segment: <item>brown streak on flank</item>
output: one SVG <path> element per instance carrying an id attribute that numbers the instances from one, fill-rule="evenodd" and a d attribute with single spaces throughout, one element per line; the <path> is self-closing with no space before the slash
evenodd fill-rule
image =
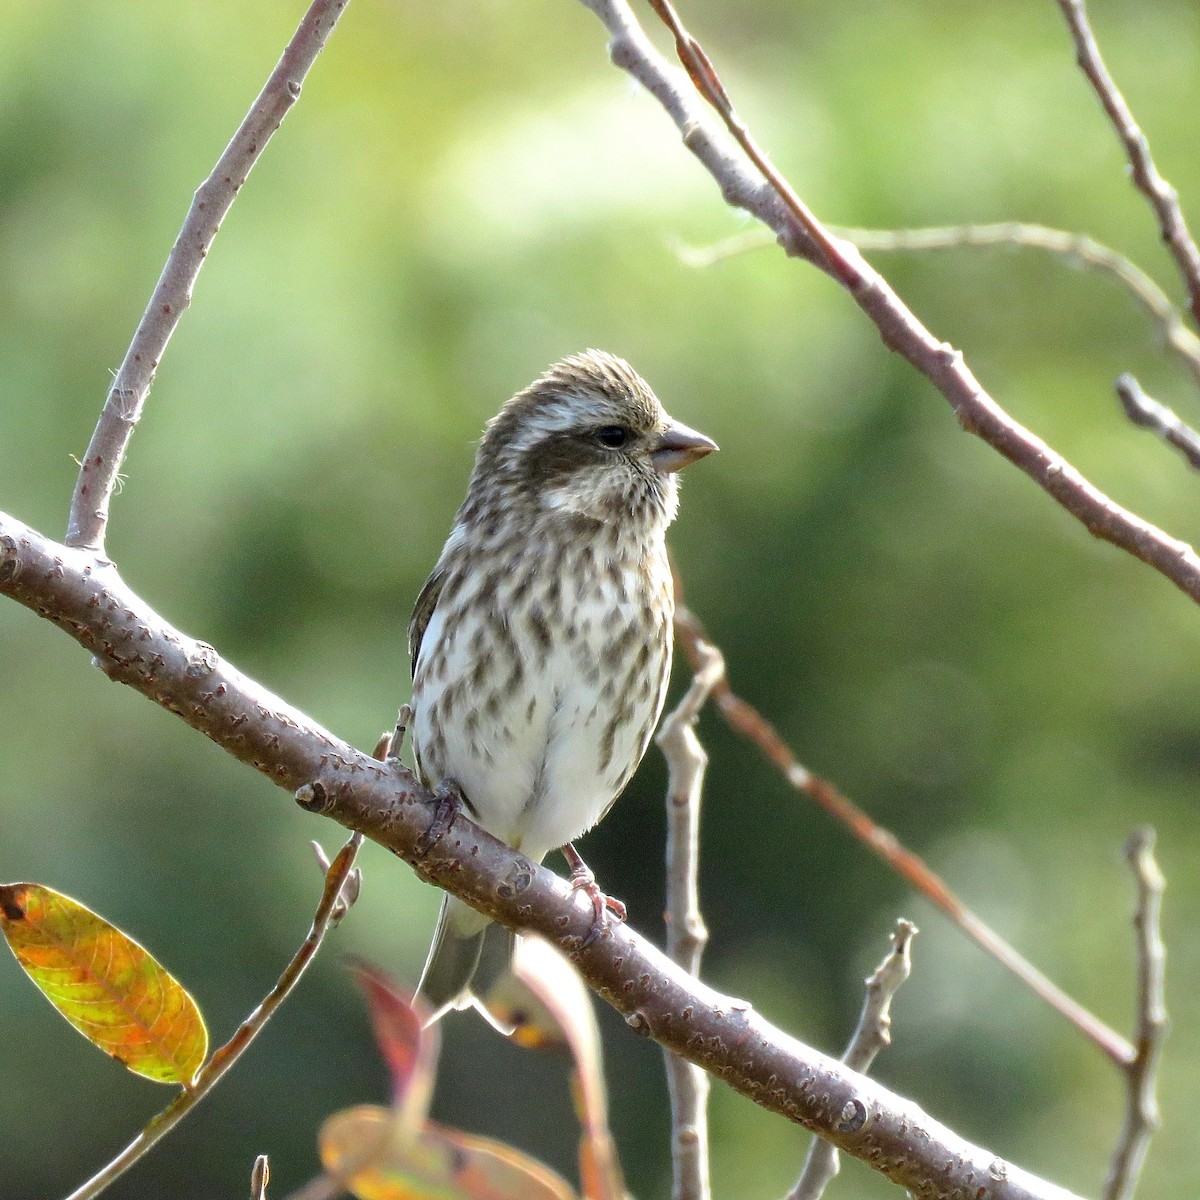
<path id="1" fill-rule="evenodd" d="M 544 610 L 540 604 L 535 603 L 530 606 L 526 622 L 538 645 L 542 661 L 544 661 L 552 647 L 552 634 Z"/>
<path id="2" fill-rule="evenodd" d="M 505 695 L 512 696 L 517 690 L 525 678 L 525 668 L 520 656 L 514 658 L 504 689 Z"/>

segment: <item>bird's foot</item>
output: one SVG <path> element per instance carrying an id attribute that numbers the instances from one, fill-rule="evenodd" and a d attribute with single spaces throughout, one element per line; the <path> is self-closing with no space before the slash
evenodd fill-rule
<path id="1" fill-rule="evenodd" d="M 446 836 L 466 802 L 461 787 L 452 779 L 447 778 L 442 780 L 435 788 L 434 795 L 436 804 L 433 818 L 429 826 L 419 839 L 415 848 L 418 854 L 423 856 Z"/>
<path id="2" fill-rule="evenodd" d="M 585 948 L 593 943 L 608 927 L 610 914 L 619 922 L 625 921 L 627 914 L 625 906 L 621 901 L 604 893 L 598 885 L 593 872 L 586 864 L 570 842 L 562 847 L 562 852 L 570 868 L 570 879 L 573 890 L 583 890 L 591 901 L 594 911 L 594 921 L 580 948 Z"/>

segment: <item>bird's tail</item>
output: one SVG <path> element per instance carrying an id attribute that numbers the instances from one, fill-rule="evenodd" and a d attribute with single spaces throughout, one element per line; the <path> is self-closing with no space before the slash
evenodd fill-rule
<path id="1" fill-rule="evenodd" d="M 480 999 L 511 966 L 514 936 L 510 931 L 493 923 L 457 898 L 447 894 L 443 899 L 432 943 L 418 987 L 418 996 L 431 1012 L 429 1023 L 439 1020 L 448 1010 L 474 1007 L 492 1024 L 506 1034 L 512 1030 L 501 1025 Z"/>

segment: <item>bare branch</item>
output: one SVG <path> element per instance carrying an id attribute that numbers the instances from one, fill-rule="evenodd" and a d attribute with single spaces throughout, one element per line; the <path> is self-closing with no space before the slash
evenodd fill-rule
<path id="1" fill-rule="evenodd" d="M 688 78 L 665 61 L 652 46 L 625 0 L 581 0 L 609 30 L 612 62 L 634 76 L 661 102 L 679 128 L 685 144 L 713 175 L 727 201 L 749 211 L 770 226 L 790 253 L 808 256 L 836 276 L 877 327 L 886 346 L 901 354 L 944 394 L 965 430 L 979 436 L 1025 473 L 1096 536 L 1115 545 L 1155 568 L 1194 600 L 1200 601 L 1200 559 L 1192 548 L 1117 504 L 1033 433 L 1011 418 L 981 386 L 957 349 L 935 338 L 850 243 L 838 242 L 822 227 L 819 239 L 800 218 L 788 199 L 795 193 L 776 191 L 773 181 L 766 195 L 755 171 L 737 156 L 712 152 L 721 143 L 706 112 L 690 100 Z M 706 85 L 705 96 L 719 95 L 709 77 L 716 73 L 693 38 L 677 36 L 677 45 Z M 829 246 L 836 248 L 836 262 L 823 256 Z M 719 110 L 727 125 L 737 121 Z M 767 180 L 780 178 L 772 167 Z"/>
<path id="2" fill-rule="evenodd" d="M 326 876 L 322 894 L 309 933 L 267 996 L 239 1027 L 231 1038 L 211 1055 L 190 1085 L 153 1118 L 129 1145 L 90 1179 L 69 1195 L 66 1200 L 92 1200 L 143 1157 L 205 1097 L 248 1048 L 296 985 L 319 948 L 327 931 L 334 922 L 345 884 L 351 876 L 362 835 L 355 832 L 336 856 Z M 255 1164 L 255 1178 L 261 1178 L 261 1188 L 265 1190 L 267 1171 L 263 1155 Z"/>
<path id="3" fill-rule="evenodd" d="M 910 921 L 900 918 L 890 936 L 893 947 L 865 983 L 865 997 L 858 1024 L 841 1060 L 856 1071 L 867 1072 L 879 1051 L 890 1044 L 890 1007 L 895 994 L 911 973 L 910 945 L 918 930 Z M 839 1161 L 837 1149 L 822 1138 L 814 1137 L 802 1173 L 786 1200 L 818 1200 L 827 1185 L 838 1173 Z"/>
<path id="4" fill-rule="evenodd" d="M 700 911 L 698 891 L 700 808 L 707 757 L 693 726 L 716 683 L 724 674 L 724 658 L 714 646 L 700 641 L 697 645 L 698 664 L 690 687 L 675 710 L 665 718 L 656 740 L 667 761 L 669 776 L 667 802 L 667 884 L 665 913 L 668 957 L 691 975 L 698 976 L 701 958 L 709 936 Z M 672 1111 L 673 1200 L 708 1200 L 711 1194 L 707 1116 L 709 1081 L 705 1072 L 668 1051 L 665 1055 Z"/>
<path id="5" fill-rule="evenodd" d="M 1071 1194 L 971 1144 L 906 1100 L 768 1024 L 745 1001 L 722 995 L 693 978 L 623 924 L 593 938 L 594 909 L 570 884 L 459 816 L 438 840 L 426 837 L 437 810 L 436 798 L 395 763 L 380 763 L 345 743 L 223 661 L 214 649 L 173 629 L 124 583 L 114 565 L 96 554 L 54 543 L 8 515 L 0 513 L 0 591 L 51 621 L 95 655 L 108 675 L 149 697 L 295 795 L 301 806 L 365 835 L 412 864 L 420 874 L 509 928 L 537 931 L 571 957 L 584 979 L 638 1031 L 725 1081 L 751 1100 L 823 1136 L 924 1200 L 1078 1200 Z M 332 910 L 341 886 L 328 888 L 322 903 Z"/>
<path id="6" fill-rule="evenodd" d="M 1188 294 L 1190 310 L 1196 323 L 1200 326 L 1200 250 L 1191 234 L 1180 206 L 1177 192 L 1159 173 L 1146 138 L 1106 66 L 1089 23 L 1084 0 L 1057 0 L 1075 45 L 1077 63 L 1091 84 L 1123 146 L 1129 162 L 1131 180 L 1147 199 L 1157 218 L 1162 239 L 1176 263 Z"/>
<path id="7" fill-rule="evenodd" d="M 1136 378 L 1126 372 L 1115 381 L 1115 390 L 1126 415 L 1134 424 L 1152 431 L 1169 444 L 1178 449 L 1193 468 L 1200 471 L 1200 434 L 1187 425 L 1168 407 L 1145 393 Z"/>
<path id="8" fill-rule="evenodd" d="M 771 723 L 749 703 L 733 692 L 726 676 L 713 686 L 713 698 L 730 726 L 753 743 L 777 767 L 791 786 L 812 799 L 949 918 L 961 930 L 1079 1030 L 1118 1066 L 1123 1068 L 1134 1058 L 1134 1047 L 1045 976 L 970 909 L 920 857 L 902 845 L 893 834 L 876 823 L 831 783 L 805 769 Z M 710 641 L 703 626 L 691 611 L 680 606 L 676 611 L 676 631 L 685 653 L 694 664 L 699 661 L 694 645 Z"/>
<path id="9" fill-rule="evenodd" d="M 1126 857 L 1136 881 L 1137 895 L 1134 914 L 1137 954 L 1136 1056 L 1126 1067 L 1127 1104 L 1123 1128 L 1104 1188 L 1104 1200 L 1132 1200 L 1150 1141 L 1160 1122 L 1156 1093 L 1156 1074 L 1168 1025 L 1164 996 L 1165 949 L 1161 938 L 1161 905 L 1165 882 L 1154 856 L 1155 834 L 1151 828 L 1135 831 L 1126 844 Z"/>
<path id="10" fill-rule="evenodd" d="M 1128 257 L 1086 235 L 1033 224 L 1013 222 L 1007 223 L 923 227 L 907 229 L 874 229 L 830 226 L 831 232 L 853 243 L 863 252 L 907 253 L 969 248 L 1037 249 L 1081 268 L 1102 273 L 1121 285 L 1144 308 L 1154 322 L 1165 347 L 1176 356 L 1196 384 L 1200 386 L 1200 340 L 1186 325 L 1182 314 L 1158 284 Z M 707 247 L 680 247 L 679 254 L 684 264 L 699 268 L 775 242 L 768 230 L 749 230 Z"/>
<path id="11" fill-rule="evenodd" d="M 103 551 L 110 506 L 119 471 L 166 346 L 190 301 L 195 281 L 223 219 L 268 141 L 298 98 L 304 78 L 332 32 L 349 0 L 313 0 L 272 74 L 210 174 L 198 190 L 114 381 L 82 462 L 69 514 L 66 545 Z"/>

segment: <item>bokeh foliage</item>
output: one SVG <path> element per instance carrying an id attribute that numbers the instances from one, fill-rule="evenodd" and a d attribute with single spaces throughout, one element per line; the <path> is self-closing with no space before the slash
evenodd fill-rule
<path id="1" fill-rule="evenodd" d="M 601 27 L 574 0 L 355 1 L 223 229 L 156 384 L 115 507 L 109 550 L 151 604 L 345 737 L 369 747 L 408 692 L 403 625 L 464 488 L 473 438 L 500 401 L 561 353 L 597 345 L 630 357 L 677 416 L 717 437 L 723 452 L 690 472 L 673 544 L 691 602 L 727 650 L 735 685 L 778 723 L 806 760 L 891 826 L 1053 977 L 1122 1029 L 1131 1010 L 1129 887 L 1118 850 L 1135 823 L 1160 829 L 1174 1025 L 1161 1081 L 1166 1125 L 1151 1154 L 1143 1200 L 1186 1194 L 1198 1168 L 1190 1117 L 1200 1103 L 1196 840 L 1200 611 L 1148 569 L 1097 543 L 988 448 L 961 433 L 942 398 L 886 349 L 847 297 L 815 271 L 768 248 L 699 273 L 680 264 L 672 243 L 706 243 L 745 227 L 683 150 L 665 117 L 606 62 Z M 190 198 L 272 66 L 302 7 L 293 1 L 7 0 L 0 56 L 0 507 L 60 535 L 78 455 Z M 1088 231 L 1176 283 L 1050 2 L 698 2 L 686 10 L 753 127 L 821 217 L 841 224 L 894 225 L 1023 219 Z M 711 752 L 702 897 L 713 935 L 705 974 L 822 1049 L 841 1047 L 895 914 L 923 926 L 879 1076 L 994 1150 L 1079 1191 L 1095 1193 L 1119 1121 L 1120 1084 L 1099 1057 L 706 716 L 701 729 Z M 306 840 L 338 837 L 180 723 L 91 669 L 77 647 L 24 609 L 0 604 L 0 878 L 38 879 L 82 899 L 164 957 L 202 1004 L 218 1041 L 266 990 L 305 930 L 321 886 Z M 995 395 L 1123 503 L 1192 540 L 1200 482 L 1118 414 L 1109 383 L 1123 369 L 1195 420 L 1197 399 L 1134 305 L 1109 283 L 1033 256 L 968 251 L 880 262 L 936 333 L 958 344 Z M 384 1095 L 361 1006 L 337 958 L 350 949 L 416 979 L 438 897 L 383 853 L 367 848 L 364 896 L 296 995 L 240 1068 L 113 1197 L 237 1195 L 263 1150 L 279 1196 L 316 1170 L 315 1130 L 331 1110 Z M 0 970 L 0 1074 L 8 1089 L 0 1193 L 62 1194 L 128 1139 L 163 1098 L 75 1039 L 12 966 Z M 1200 26 L 1188 0 L 1095 2 L 1092 15 L 1114 70 L 1195 219 L 1200 219 Z M 575 1144 L 562 1065 L 518 1053 L 467 1016 L 448 1023 L 434 1116 L 515 1143 L 570 1173 Z M 582 849 L 641 931 L 659 927 L 664 768 L 652 753 L 628 795 Z M 606 1015 L 609 1087 L 631 1189 L 646 1199 L 669 1195 L 666 1100 L 658 1053 Z M 801 1164 L 804 1135 L 718 1087 L 713 1099 L 716 1191 L 750 1200 L 781 1195 Z M 842 1197 L 896 1194 L 853 1164 L 834 1188 Z"/>

